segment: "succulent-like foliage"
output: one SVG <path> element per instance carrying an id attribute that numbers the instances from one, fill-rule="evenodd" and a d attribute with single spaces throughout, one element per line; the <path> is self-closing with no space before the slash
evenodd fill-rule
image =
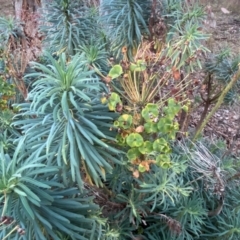
<path id="1" fill-rule="evenodd" d="M 109 54 L 106 50 L 106 44 L 103 44 L 100 40 L 100 43 L 93 39 L 91 39 L 88 43 L 81 45 L 79 50 L 83 52 L 85 54 L 87 62 L 92 68 L 98 70 L 104 74 L 106 74 L 109 69 L 109 64 L 108 62 Z"/>
<path id="2" fill-rule="evenodd" d="M 129 56 L 132 56 L 133 49 L 137 50 L 136 49 L 140 42 L 141 42 L 142 36 L 148 34 L 148 18 L 150 17 L 151 1 L 147 0 L 146 1 L 132 0 L 103 0 L 100 8 L 102 25 L 106 28 L 107 36 L 110 40 L 112 45 L 112 50 L 120 54 L 123 47 L 126 47 L 128 52 Z"/>
<path id="3" fill-rule="evenodd" d="M 0 17 L 0 50 L 3 50 L 6 46 L 9 40 L 10 36 L 15 37 L 17 37 L 16 27 L 16 23 L 14 19 L 12 18 L 8 18 Z"/>
<path id="4" fill-rule="evenodd" d="M 210 36 L 199 30 L 204 18 L 205 14 L 202 7 L 198 6 L 194 4 L 193 7 L 188 6 L 187 3 L 181 3 L 181 1 L 166 1 L 166 8 L 163 12 L 165 11 L 165 16 L 169 19 L 168 24 L 169 30 L 167 38 L 168 49 L 167 47 L 166 52 L 166 56 L 170 58 L 171 64 L 177 68 L 185 67 L 189 71 L 194 71 L 194 67 L 197 63 L 197 66 L 201 68 L 200 56 L 209 50 L 203 46 L 202 41 L 207 39 Z M 185 8 L 189 9 L 186 12 Z"/>
<path id="5" fill-rule="evenodd" d="M 57 175 L 60 169 L 59 167 L 47 166 L 41 163 L 46 156 L 35 157 L 25 150 L 23 146 L 23 141 L 20 141 L 12 157 L 5 153 L 1 143 L 0 188 L 0 198 L 2 203 L 0 208 L 1 214 L 1 239 L 31 239 L 42 240 L 51 238 L 60 240 L 60 234 L 71 236 L 72 238 L 81 240 L 94 239 L 96 224 L 94 220 L 90 218 L 89 209 L 92 215 L 98 208 L 85 193 L 79 194 L 78 188 L 67 188 L 61 183 L 61 179 Z"/>
<path id="6" fill-rule="evenodd" d="M 71 168 L 71 180 L 78 181 L 79 187 L 83 186 L 83 174 L 87 174 L 88 178 L 98 184 L 102 181 L 100 177 L 105 178 L 105 172 L 110 172 L 112 167 L 109 161 L 119 163 L 117 156 L 120 152 L 108 144 L 109 141 L 114 142 L 114 132 L 110 131 L 112 125 L 111 122 L 116 117 L 115 113 L 109 112 L 108 107 L 104 105 L 100 102 L 100 97 L 103 90 L 100 83 L 96 77 L 93 77 L 93 71 L 88 70 L 84 56 L 76 56 L 68 63 L 64 54 L 60 56 L 59 61 L 55 60 L 50 56 L 51 64 L 47 67 L 37 63 L 34 65 L 39 72 L 29 75 L 34 76 L 39 79 L 33 84 L 34 88 L 29 94 L 29 101 L 32 103 L 26 103 L 19 105 L 22 116 L 26 116 L 26 118 L 15 122 L 13 125 L 18 127 L 25 134 L 26 140 L 35 151 L 37 157 L 43 151 L 50 155 L 47 162 L 48 164 L 62 166 L 64 182 L 68 182 L 69 177 L 66 172 Z M 38 142 L 31 143 L 34 139 Z"/>
<path id="7" fill-rule="evenodd" d="M 88 42 L 95 33 L 96 35 L 99 30 L 96 24 L 96 20 L 94 18 L 94 14 L 91 13 L 88 8 L 85 7 L 82 1 L 78 0 L 74 1 L 68 0 L 55 0 L 50 2 L 43 14 L 43 21 L 46 23 L 41 28 L 41 29 L 45 36 L 45 40 L 48 46 L 47 47 L 51 46 L 52 51 L 62 52 L 66 52 L 67 54 L 74 55 L 81 44 Z"/>
<path id="8" fill-rule="evenodd" d="M 194 143 L 187 139 L 187 129 L 181 127 L 188 121 L 184 118 L 191 110 L 190 95 L 194 91 L 189 87 L 192 81 L 189 71 L 196 71 L 196 66 L 201 67 L 203 58 L 199 59 L 207 50 L 201 42 L 209 36 L 204 35 L 202 24 L 205 10 L 191 1 L 179 0 L 135 0 L 90 0 L 86 1 L 52 0 L 43 11 L 44 20 L 42 28 L 48 46 L 42 46 L 47 53 L 27 67 L 28 74 L 21 72 L 24 76 L 23 81 L 29 85 L 28 97 L 21 102 L 15 96 L 16 106 L 11 106 L 10 98 L 13 94 L 8 87 L 8 78 L 4 74 L 0 92 L 0 97 L 8 98 L 4 105 L 6 109 L 0 113 L 0 236 L 1 240 L 89 240 L 113 240 L 148 239 L 152 240 L 239 239 L 239 159 L 232 157 L 223 141 L 214 142 L 206 138 Z M 233 85 L 225 86 L 233 80 L 238 85 L 239 58 L 234 59 L 225 53 L 209 59 L 205 65 L 206 77 L 205 81 L 218 82 L 216 97 L 209 94 L 210 98 L 202 97 L 203 101 L 216 101 L 219 91 L 224 93 Z M 12 23 L 0 20 L 0 47 L 10 38 L 17 40 Z M 7 62 L 1 54 L 2 63 Z M 118 59 L 122 50 L 122 60 Z"/>

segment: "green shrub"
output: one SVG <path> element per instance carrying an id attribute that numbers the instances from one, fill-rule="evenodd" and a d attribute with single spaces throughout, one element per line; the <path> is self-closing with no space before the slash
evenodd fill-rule
<path id="1" fill-rule="evenodd" d="M 189 5 L 187 1 L 168 0 L 164 1 L 102 0 L 98 9 L 96 1 L 83 1 L 53 0 L 42 13 L 46 18 L 42 27 L 48 47 L 39 61 L 29 64 L 29 72 L 23 79 L 29 86 L 28 98 L 22 102 L 16 97 L 17 104 L 0 113 L 0 211 L 1 215 L 0 228 L 0 238 L 4 240 L 85 239 L 111 240 L 150 239 L 182 240 L 205 239 L 239 239 L 239 160 L 226 153 L 226 144 L 222 141 L 215 141 L 203 138 L 193 144 L 187 137 L 178 138 L 179 133 L 183 134 L 183 117 L 191 114 L 191 100 L 189 93 L 192 80 L 190 72 L 196 72 L 202 64 L 198 57 L 208 51 L 201 42 L 208 37 L 200 29 L 204 15 L 203 9 L 197 5 Z M 230 81 L 238 69 L 239 58 L 233 61 L 223 55 L 214 58 L 206 63 L 206 71 L 220 80 L 223 85 Z M 13 95 L 4 81 L 1 93 L 9 92 L 8 96 Z M 4 35 L 1 44 L 6 42 L 8 35 Z"/>
<path id="2" fill-rule="evenodd" d="M 105 173 L 112 170 L 111 162 L 120 163 L 116 156 L 121 152 L 107 143 L 114 142 L 114 132 L 110 132 L 111 123 L 116 116 L 114 112 L 109 112 L 108 108 L 100 102 L 100 97 L 103 90 L 99 81 L 88 68 L 84 55 L 76 55 L 71 61 L 67 63 L 66 55 L 61 54 L 58 61 L 49 56 L 51 64 L 47 67 L 38 63 L 34 63 L 39 72 L 28 75 L 39 79 L 33 84 L 34 88 L 30 93 L 28 99 L 30 103 L 24 103 L 19 105 L 21 112 L 19 116 L 24 116 L 24 119 L 14 122 L 14 126 L 21 129 L 27 142 L 34 150 L 34 155 L 39 156 L 43 151 L 48 154 L 47 163 L 49 165 L 63 167 L 63 180 L 66 185 L 70 180 L 78 182 L 80 188 L 83 188 L 83 174 L 97 185 L 101 184 L 101 178 L 105 179 Z M 71 169 L 71 178 L 66 174 Z"/>

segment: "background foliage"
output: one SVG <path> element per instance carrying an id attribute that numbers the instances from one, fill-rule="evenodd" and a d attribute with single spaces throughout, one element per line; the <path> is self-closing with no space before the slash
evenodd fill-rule
<path id="1" fill-rule="evenodd" d="M 239 79 L 239 56 L 233 56 L 226 51 L 216 54 L 208 49 L 204 43 L 209 36 L 204 29 L 205 9 L 193 1 L 158 0 L 140 1 L 126 0 L 104 1 L 85 1 L 53 0 L 42 10 L 39 31 L 44 39 L 42 55 L 33 61 L 17 61 L 24 58 L 24 30 L 19 36 L 13 20 L 0 19 L 0 87 L 0 194 L 1 204 L 0 239 L 34 239 L 38 240 L 49 239 L 97 239 L 102 240 L 155 239 L 239 239 L 239 157 L 229 153 L 225 142 L 219 138 L 211 140 L 195 136 L 203 126 L 211 105 L 217 107 L 223 91 L 228 92 L 225 98 L 227 104 L 237 102 Z M 197 93 L 192 77 L 201 70 L 205 77 L 200 86 L 206 85 L 204 95 L 199 96 L 205 109 L 195 130 L 190 132 L 189 121 L 193 109 L 199 104 L 193 93 Z M 11 64 L 18 51 L 20 57 Z M 235 84 L 231 89 L 227 88 L 234 79 Z"/>

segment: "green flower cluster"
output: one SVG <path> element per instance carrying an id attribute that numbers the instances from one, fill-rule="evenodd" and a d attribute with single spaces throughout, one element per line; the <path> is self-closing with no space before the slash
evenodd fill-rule
<path id="1" fill-rule="evenodd" d="M 11 99 L 15 94 L 15 88 L 13 84 L 9 84 L 0 77 L 0 110 L 6 110 L 8 108 L 7 104 L 9 99 Z"/>
<path id="2" fill-rule="evenodd" d="M 174 98 L 170 98 L 167 103 L 165 107 L 161 108 L 156 104 L 150 103 L 146 105 L 141 112 L 141 116 L 136 119 L 136 117 L 129 114 L 124 114 L 119 117 L 117 121 L 114 122 L 114 126 L 118 129 L 119 132 L 117 136 L 117 140 L 120 145 L 128 147 L 127 156 L 129 161 L 133 164 L 138 165 L 138 171 L 143 172 L 148 170 L 149 164 L 142 164 L 143 162 L 150 161 L 155 163 L 163 168 L 167 168 L 171 167 L 171 148 L 169 142 L 175 139 L 176 134 L 179 129 L 179 126 L 175 118 L 179 112 L 182 108 L 180 104 L 175 102 Z"/>

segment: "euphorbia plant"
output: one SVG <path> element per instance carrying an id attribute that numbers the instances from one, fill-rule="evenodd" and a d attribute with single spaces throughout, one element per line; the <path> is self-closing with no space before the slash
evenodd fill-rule
<path id="1" fill-rule="evenodd" d="M 149 103 L 142 110 L 140 116 L 133 115 L 125 113 L 120 116 L 114 123 L 114 125 L 118 130 L 117 140 L 120 145 L 126 147 L 128 160 L 135 166 L 137 166 L 139 172 L 149 171 L 149 165 L 154 163 L 164 168 L 167 168 L 171 166 L 171 158 L 170 156 L 171 152 L 170 141 L 175 139 L 176 132 L 178 131 L 178 124 L 175 118 L 182 107 L 171 98 L 167 101 L 167 107 L 159 108 L 157 104 Z"/>
<path id="2" fill-rule="evenodd" d="M 110 112 L 107 106 L 101 103 L 100 97 L 104 89 L 101 82 L 93 75 L 94 71 L 89 70 L 86 59 L 83 54 L 79 56 L 77 55 L 68 62 L 65 54 L 61 54 L 58 61 L 48 55 L 49 63 L 48 67 L 38 63 L 33 63 L 38 72 L 28 75 L 37 79 L 33 84 L 33 88 L 28 97 L 29 103 L 24 103 L 20 105 L 22 111 L 20 114 L 25 116 L 25 118 L 14 122 L 14 125 L 20 128 L 26 139 L 26 144 L 31 145 L 35 155 L 38 156 L 44 152 L 48 154 L 47 163 L 53 165 L 57 165 L 62 167 L 62 175 L 64 183 L 68 184 L 69 181 L 78 182 L 79 188 L 83 187 L 83 178 L 87 178 L 91 182 L 95 182 L 96 185 L 101 184 L 101 178 L 104 179 L 106 172 L 111 172 L 112 168 L 110 161 L 120 163 L 116 156 L 121 152 L 107 143 L 114 142 L 115 133 L 110 130 L 112 126 L 111 121 L 117 117 L 116 113 Z M 32 145 L 33 140 L 39 140 Z M 69 169 L 71 173 L 69 176 Z"/>

